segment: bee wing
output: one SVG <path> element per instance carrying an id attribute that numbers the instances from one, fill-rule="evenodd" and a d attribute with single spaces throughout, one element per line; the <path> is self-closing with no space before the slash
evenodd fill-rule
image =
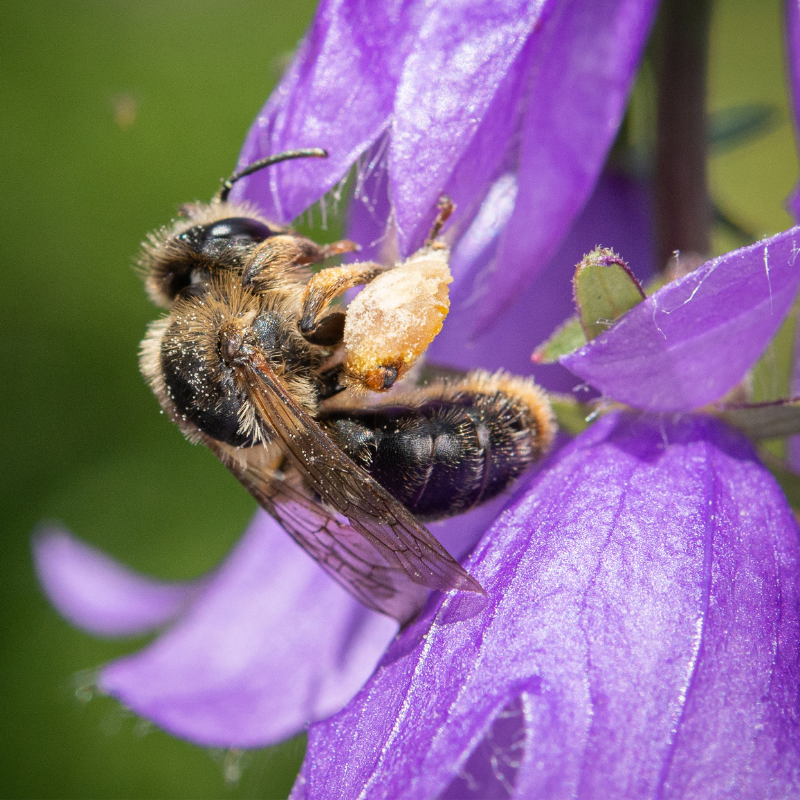
<path id="1" fill-rule="evenodd" d="M 413 582 L 406 572 L 389 563 L 371 543 L 343 519 L 311 497 L 295 471 L 286 476 L 271 471 L 230 462 L 228 467 L 256 499 L 313 558 L 336 580 L 368 607 L 393 617 L 403 624 L 411 620 L 423 607 L 428 593 L 426 587 Z"/>
<path id="2" fill-rule="evenodd" d="M 257 411 L 275 432 L 289 460 L 311 490 L 319 496 L 321 502 L 306 497 L 317 512 L 336 522 L 335 530 L 326 523 L 325 531 L 362 558 L 367 546 L 372 555 L 371 564 L 379 557 L 378 565 L 395 575 L 390 582 L 396 594 L 410 589 L 408 583 L 439 590 L 459 589 L 483 593 L 480 584 L 458 565 L 439 543 L 394 497 L 342 451 L 291 395 L 263 358 L 257 356 L 242 367 L 243 386 Z M 342 524 L 328 508 L 348 518 L 349 526 Z"/>

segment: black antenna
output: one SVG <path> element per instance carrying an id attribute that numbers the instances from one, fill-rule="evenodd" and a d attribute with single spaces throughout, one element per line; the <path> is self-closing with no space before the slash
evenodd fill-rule
<path id="1" fill-rule="evenodd" d="M 223 182 L 221 187 L 212 200 L 212 202 L 225 202 L 234 184 L 242 178 L 274 164 L 293 159 L 309 157 L 320 158 L 327 158 L 328 154 L 326 150 L 319 148 L 293 150 L 267 157 L 254 162 L 241 170 L 233 173 L 230 177 Z"/>

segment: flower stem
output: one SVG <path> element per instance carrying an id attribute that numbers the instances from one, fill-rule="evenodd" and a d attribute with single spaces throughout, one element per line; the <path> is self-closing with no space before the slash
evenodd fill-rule
<path id="1" fill-rule="evenodd" d="M 676 251 L 707 256 L 710 250 L 710 204 L 707 185 L 707 137 L 706 94 L 709 28 L 712 0 L 667 0 L 662 4 L 659 26 L 656 174 L 658 214 L 659 264 L 663 269 Z"/>

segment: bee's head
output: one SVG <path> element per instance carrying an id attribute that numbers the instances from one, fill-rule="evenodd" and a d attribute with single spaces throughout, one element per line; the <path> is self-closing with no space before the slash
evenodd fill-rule
<path id="1" fill-rule="evenodd" d="M 281 228 L 267 221 L 247 204 L 218 203 L 195 204 L 182 207 L 183 216 L 173 224 L 150 235 L 144 244 L 139 266 L 149 295 L 155 304 L 169 309 L 180 294 L 192 291 L 192 286 L 209 280 L 212 276 L 230 272 L 241 274 L 248 252 L 271 236 L 282 232 Z"/>
<path id="2" fill-rule="evenodd" d="M 155 304 L 169 309 L 180 293 L 191 292 L 194 284 L 206 282 L 213 276 L 232 271 L 241 273 L 248 252 L 268 238 L 282 231 L 281 227 L 268 221 L 252 206 L 246 203 L 230 203 L 227 199 L 232 186 L 242 178 L 264 168 L 286 160 L 305 157 L 326 157 L 327 153 L 319 148 L 286 152 L 257 161 L 232 175 L 224 181 L 217 195 L 207 204 L 188 204 L 181 207 L 181 216 L 176 222 L 149 235 L 138 263 L 149 295 Z"/>

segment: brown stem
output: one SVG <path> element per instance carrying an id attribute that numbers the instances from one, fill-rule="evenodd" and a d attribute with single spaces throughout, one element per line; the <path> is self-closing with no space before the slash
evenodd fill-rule
<path id="1" fill-rule="evenodd" d="M 658 210 L 659 264 L 664 268 L 676 250 L 706 256 L 710 250 L 710 231 L 711 215 L 707 184 L 707 141 L 706 94 L 708 35 L 712 0 L 666 0 L 661 9 L 658 75 L 656 174 Z"/>

